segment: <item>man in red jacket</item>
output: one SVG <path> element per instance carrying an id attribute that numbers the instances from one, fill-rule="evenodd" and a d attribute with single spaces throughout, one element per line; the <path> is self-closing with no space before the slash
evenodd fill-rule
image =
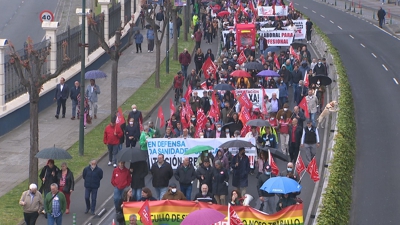
<path id="1" fill-rule="evenodd" d="M 191 62 L 191 56 L 187 49 L 185 48 L 183 52 L 179 55 L 179 62 L 181 65 L 181 71 L 183 72 L 183 76 L 187 79 L 187 72 L 188 66 Z"/>
<path id="2" fill-rule="evenodd" d="M 131 176 L 130 171 L 125 166 L 125 162 L 123 161 L 119 161 L 118 166 L 118 167 L 113 170 L 112 178 L 111 179 L 111 183 L 114 187 L 114 204 L 116 209 L 120 208 L 121 202 L 122 193 L 126 187 L 130 186 L 132 177 Z"/>
<path id="3" fill-rule="evenodd" d="M 113 162 L 114 169 L 115 168 L 117 167 L 116 162 L 117 164 L 116 156 L 118 152 L 118 146 L 120 143 L 120 138 L 122 137 L 123 133 L 120 127 L 116 125 L 116 116 L 111 117 L 111 124 L 107 125 L 104 131 L 103 143 L 107 145 L 109 154 L 109 160 L 108 167 L 109 165 L 110 167 Z"/>
<path id="4" fill-rule="evenodd" d="M 199 29 L 194 33 L 194 37 L 196 44 L 196 46 L 195 50 L 196 49 L 200 48 L 202 37 L 202 33 L 200 29 Z"/>

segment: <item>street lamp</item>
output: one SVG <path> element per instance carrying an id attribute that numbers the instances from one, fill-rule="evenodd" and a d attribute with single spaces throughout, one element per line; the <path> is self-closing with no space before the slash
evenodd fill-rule
<path id="1" fill-rule="evenodd" d="M 81 69 L 80 90 L 80 116 L 79 137 L 79 155 L 82 156 L 84 155 L 84 116 L 85 116 L 84 112 L 85 90 L 85 48 L 87 44 L 86 42 L 85 44 L 85 37 L 86 9 L 86 0 L 82 0 L 82 10 L 81 14 L 82 18 L 81 31 L 81 50 L 82 48 L 81 55 Z"/>

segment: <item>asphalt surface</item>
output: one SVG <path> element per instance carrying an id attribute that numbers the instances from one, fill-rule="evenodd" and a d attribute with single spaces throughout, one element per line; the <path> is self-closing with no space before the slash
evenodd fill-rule
<path id="1" fill-rule="evenodd" d="M 400 52 L 396 50 L 400 40 L 366 20 L 360 19 L 349 14 L 325 5 L 309 0 L 304 1 L 296 1 L 299 5 L 295 6 L 310 17 L 312 22 L 320 27 L 328 36 L 339 52 L 347 71 L 353 94 L 354 99 L 357 130 L 357 144 L 356 163 L 353 188 L 353 201 L 351 209 L 351 224 L 398 224 L 397 213 L 400 209 L 399 192 L 400 185 L 398 181 L 399 175 L 396 171 L 400 152 L 396 150 L 400 144 L 397 119 L 400 106 L 394 103 L 399 101 L 399 87 L 398 82 L 400 78 L 397 72 L 400 68 L 397 60 L 400 56 Z"/>
<path id="2" fill-rule="evenodd" d="M 73 213 L 76 213 L 76 224 L 80 224 L 85 225 L 90 224 L 107 225 L 111 224 L 113 219 L 115 219 L 115 211 L 113 201 L 113 188 L 110 182 L 113 168 L 107 166 L 108 160 L 107 156 L 99 161 L 99 166 L 104 170 L 104 176 L 99 189 L 97 200 L 97 205 L 95 213 L 98 214 L 103 208 L 106 211 L 100 216 L 95 216 L 83 214 L 86 208 L 84 198 L 84 189 L 82 180 L 76 182 L 74 191 L 71 196 L 71 214 L 63 216 L 63 223 L 68 224 L 72 224 L 73 218 Z M 309 177 L 306 173 L 301 182 L 303 188 L 299 197 L 303 200 L 304 208 L 304 217 L 307 213 L 308 208 L 309 209 L 311 197 L 313 193 L 315 185 L 313 181 Z M 256 188 L 257 180 L 254 176 L 249 176 L 249 185 L 247 192 L 255 198 L 250 204 L 252 207 L 256 207 L 258 196 Z M 159 104 L 163 109 L 166 119 L 169 115 L 169 100 L 174 98 L 174 91 L 169 91 L 164 100 Z M 202 51 L 205 53 L 207 49 L 211 48 L 216 58 L 217 46 L 215 39 L 213 44 L 206 44 L 204 40 L 201 45 Z M 154 123 L 157 116 L 157 109 L 149 115 L 144 118 L 145 122 L 152 120 Z M 286 166 L 286 163 L 276 158 L 276 162 L 281 171 L 285 170 Z M 151 183 L 151 175 L 146 176 L 146 186 L 148 187 L 154 192 Z M 319 129 L 319 134 L 321 139 L 321 143 L 325 142 L 324 135 L 325 133 L 323 129 Z M 320 159 L 322 143 L 317 152 L 318 165 L 320 165 Z M 45 224 L 46 222 L 43 216 L 38 219 L 37 224 Z M 192 198 L 198 190 L 194 183 L 192 194 Z M 188 69 L 189 73 L 193 67 L 194 68 L 193 62 Z M 314 52 L 310 50 L 313 57 L 316 56 Z M 229 186 L 229 191 L 233 190 L 233 186 Z M 170 71 L 171 73 L 175 73 L 177 71 Z M 161 70 L 165 70 L 164 66 Z M 303 158 L 305 157 L 302 153 Z M 175 181 L 174 178 L 171 179 Z"/>
<path id="3" fill-rule="evenodd" d="M 0 21 L 2 21 L 2 25 L 0 27 L 0 38 L 7 39 L 12 42 L 17 49 L 22 49 L 23 45 L 29 35 L 35 44 L 41 41 L 45 34 L 45 31 L 41 27 L 41 23 L 39 19 L 40 13 L 44 10 L 49 10 L 54 13 L 57 7 L 58 0 L 42 0 L 38 1 L 32 0 L 8 0 L 2 2 L 2 7 L 0 7 Z"/>

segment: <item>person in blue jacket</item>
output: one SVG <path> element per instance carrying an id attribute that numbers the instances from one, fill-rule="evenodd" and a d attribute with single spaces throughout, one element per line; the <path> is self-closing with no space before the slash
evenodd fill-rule
<path id="1" fill-rule="evenodd" d="M 143 36 L 140 32 L 139 29 L 134 36 L 135 41 L 136 45 L 136 53 L 139 53 L 139 49 L 141 54 L 142 53 L 142 49 L 141 45 L 143 41 Z"/>
<path id="2" fill-rule="evenodd" d="M 152 27 L 150 27 L 147 31 L 148 48 L 148 52 L 153 52 L 154 46 L 154 35 L 155 35 L 154 31 Z"/>

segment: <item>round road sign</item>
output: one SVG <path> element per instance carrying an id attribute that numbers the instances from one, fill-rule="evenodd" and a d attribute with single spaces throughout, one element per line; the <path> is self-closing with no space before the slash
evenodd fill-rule
<path id="1" fill-rule="evenodd" d="M 48 10 L 43 10 L 40 14 L 39 16 L 41 24 L 44 21 L 54 21 L 54 16 L 52 12 Z"/>

